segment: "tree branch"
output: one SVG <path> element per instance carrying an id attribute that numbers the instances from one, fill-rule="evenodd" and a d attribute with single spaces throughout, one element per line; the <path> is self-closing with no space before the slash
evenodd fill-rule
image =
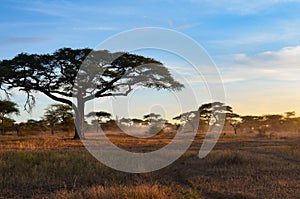
<path id="1" fill-rule="evenodd" d="M 45 90 L 38 90 L 43 93 L 52 99 L 56 101 L 58 101 L 65 104 L 69 105 L 73 107 L 76 107 L 74 103 L 73 104 L 71 100 L 70 102 L 70 100 L 58 97 Z"/>

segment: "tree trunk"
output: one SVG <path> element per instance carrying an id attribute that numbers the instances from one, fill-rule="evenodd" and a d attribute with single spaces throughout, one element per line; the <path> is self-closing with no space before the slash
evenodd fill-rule
<path id="1" fill-rule="evenodd" d="M 80 133 L 77 129 L 75 124 L 75 133 L 73 139 L 75 140 L 79 140 L 80 138 Z"/>
<path id="2" fill-rule="evenodd" d="M 50 124 L 51 131 L 51 135 L 54 135 L 54 124 Z"/>
<path id="3" fill-rule="evenodd" d="M 3 136 L 5 131 L 4 128 L 4 119 L 3 117 L 1 125 L 2 127 L 2 134 Z"/>
<path id="4" fill-rule="evenodd" d="M 73 138 L 74 140 L 83 139 L 84 139 L 84 105 L 85 105 L 82 98 L 77 98 L 77 111 L 75 111 L 75 134 Z"/>

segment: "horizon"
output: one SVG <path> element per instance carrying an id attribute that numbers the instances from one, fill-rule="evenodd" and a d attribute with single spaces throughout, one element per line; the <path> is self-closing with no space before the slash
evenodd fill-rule
<path id="1" fill-rule="evenodd" d="M 223 82 L 226 96 L 225 104 L 232 106 L 234 112 L 244 115 L 282 114 L 289 111 L 295 111 L 298 117 L 300 110 L 299 102 L 300 98 L 299 90 L 300 76 L 300 44 L 299 17 L 300 1 L 256 1 L 246 2 L 225 0 L 217 2 L 201 1 L 167 1 L 152 3 L 130 1 L 126 2 L 119 1 L 114 3 L 93 1 L 87 4 L 83 1 L 25 1 L 3 1 L 0 6 L 4 12 L 0 19 L 2 30 L 0 34 L 1 51 L 0 59 L 12 58 L 22 52 L 43 54 L 44 53 L 51 53 L 62 47 L 81 48 L 94 48 L 109 37 L 134 28 L 155 27 L 167 28 L 184 34 L 191 38 L 201 45 L 215 63 Z M 170 54 L 158 51 L 153 52 L 144 50 L 138 54 L 154 58 L 164 63 L 169 69 L 174 67 L 174 71 L 190 71 L 185 61 Z M 38 93 L 35 107 L 34 107 L 31 115 L 22 110 L 19 117 L 12 116 L 17 121 L 25 121 L 29 119 L 39 119 L 47 106 L 55 102 Z M 207 92 L 198 79 L 193 86 L 197 89 L 197 104 L 200 105 L 210 101 Z M 142 106 L 132 112 L 132 117 L 140 117 L 150 111 L 156 100 L 147 99 L 149 105 L 146 109 Z M 17 90 L 11 99 L 17 103 L 21 110 L 25 100 Z M 181 113 L 171 107 L 167 117 L 172 117 Z M 158 97 L 162 94 L 149 91 L 154 96 Z M 194 78 L 189 74 L 185 74 L 186 78 Z M 141 97 L 136 101 L 144 102 Z M 175 14 L 172 10 L 179 10 Z M 100 106 L 104 111 L 106 107 Z M 169 97 L 162 101 L 168 101 Z"/>

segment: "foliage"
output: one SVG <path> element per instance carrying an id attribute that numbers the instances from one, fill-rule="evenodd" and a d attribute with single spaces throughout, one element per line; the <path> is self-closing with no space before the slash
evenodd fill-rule
<path id="1" fill-rule="evenodd" d="M 199 117 L 198 111 L 192 111 L 184 113 L 183 113 L 179 115 L 174 117 L 173 120 L 177 120 L 181 122 L 184 125 L 188 124 L 192 127 L 192 131 L 194 131 L 197 125 L 197 120 Z"/>
<path id="2" fill-rule="evenodd" d="M 32 134 L 41 133 L 47 130 L 46 123 L 44 120 L 38 120 L 30 119 L 25 122 L 23 122 L 19 123 L 18 128 L 18 135 L 23 135 Z"/>
<path id="3" fill-rule="evenodd" d="M 4 134 L 5 128 L 5 122 L 8 122 L 8 124 L 12 122 L 12 119 L 5 117 L 15 113 L 17 115 L 19 114 L 19 110 L 16 103 L 8 100 L 0 100 L 0 117 L 2 130 L 2 134 Z"/>
<path id="4" fill-rule="evenodd" d="M 91 112 L 86 115 L 88 117 L 97 117 L 97 119 L 98 123 L 102 123 L 103 122 L 111 117 L 111 114 L 107 112 L 103 111 L 99 111 L 97 112 Z"/>
<path id="5" fill-rule="evenodd" d="M 242 120 L 241 118 L 238 114 L 234 113 L 230 112 L 232 113 L 227 113 L 226 116 L 226 120 L 229 124 L 229 125 L 233 127 L 235 135 L 236 133 L 237 135 L 237 129 L 240 128 L 241 122 L 242 124 Z"/>
<path id="6" fill-rule="evenodd" d="M 225 118 L 227 113 L 232 113 L 232 107 L 228 106 L 221 102 L 211 102 L 213 103 L 208 103 L 201 105 L 198 109 L 199 114 L 200 118 L 207 122 L 209 125 L 214 126 L 218 126 L 225 122 Z"/>
<path id="7" fill-rule="evenodd" d="M 52 104 L 47 108 L 45 113 L 44 116 L 44 120 L 47 122 L 51 129 L 51 134 L 54 134 L 54 130 L 55 126 L 59 124 L 63 124 L 64 127 L 70 126 L 70 121 L 74 121 L 73 116 L 72 109 L 69 105 L 59 104 Z M 68 129 L 67 127 L 66 129 Z"/>
<path id="8" fill-rule="evenodd" d="M 149 127 L 148 132 L 151 135 L 160 134 L 164 132 L 164 126 L 167 121 L 161 118 L 160 119 L 161 115 L 160 114 L 150 113 L 143 116 L 146 122 L 148 122 Z"/>
<path id="9" fill-rule="evenodd" d="M 136 87 L 141 87 L 161 89 L 180 90 L 184 85 L 174 80 L 167 68 L 160 62 L 151 58 L 147 58 L 139 55 L 118 52 L 114 53 L 104 50 L 93 51 L 87 48 L 83 49 L 78 49 L 62 48 L 51 54 L 28 54 L 22 53 L 9 60 L 2 60 L 0 63 L 0 69 L 2 72 L 0 76 L 0 89 L 5 91 L 8 95 L 11 88 L 17 88 L 27 94 L 27 99 L 25 107 L 29 112 L 34 104 L 34 97 L 33 92 L 38 91 L 44 94 L 53 100 L 70 106 L 75 110 L 77 130 L 74 137 L 78 139 L 83 131 L 84 115 L 84 106 L 87 101 L 102 97 L 115 96 L 126 96 Z M 72 103 L 71 97 L 77 98 L 77 104 Z"/>

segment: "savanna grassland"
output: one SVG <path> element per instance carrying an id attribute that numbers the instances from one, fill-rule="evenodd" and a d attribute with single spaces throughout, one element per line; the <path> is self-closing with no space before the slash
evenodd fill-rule
<path id="1" fill-rule="evenodd" d="M 254 135 L 230 135 L 222 136 L 212 152 L 203 159 L 199 159 L 197 155 L 203 140 L 203 135 L 198 136 L 190 148 L 182 157 L 166 168 L 153 172 L 141 174 L 132 174 L 114 170 L 98 162 L 85 148 L 80 140 L 72 140 L 70 136 L 63 134 L 55 135 L 31 135 L 20 137 L 12 135 L 0 136 L 0 198 L 300 198 L 300 137 L 258 137 Z M 161 147 L 169 142 L 172 136 L 159 135 L 149 139 L 140 141 L 124 135 L 112 134 L 108 135 L 113 142 L 128 150 L 146 149 L 151 150 Z"/>

